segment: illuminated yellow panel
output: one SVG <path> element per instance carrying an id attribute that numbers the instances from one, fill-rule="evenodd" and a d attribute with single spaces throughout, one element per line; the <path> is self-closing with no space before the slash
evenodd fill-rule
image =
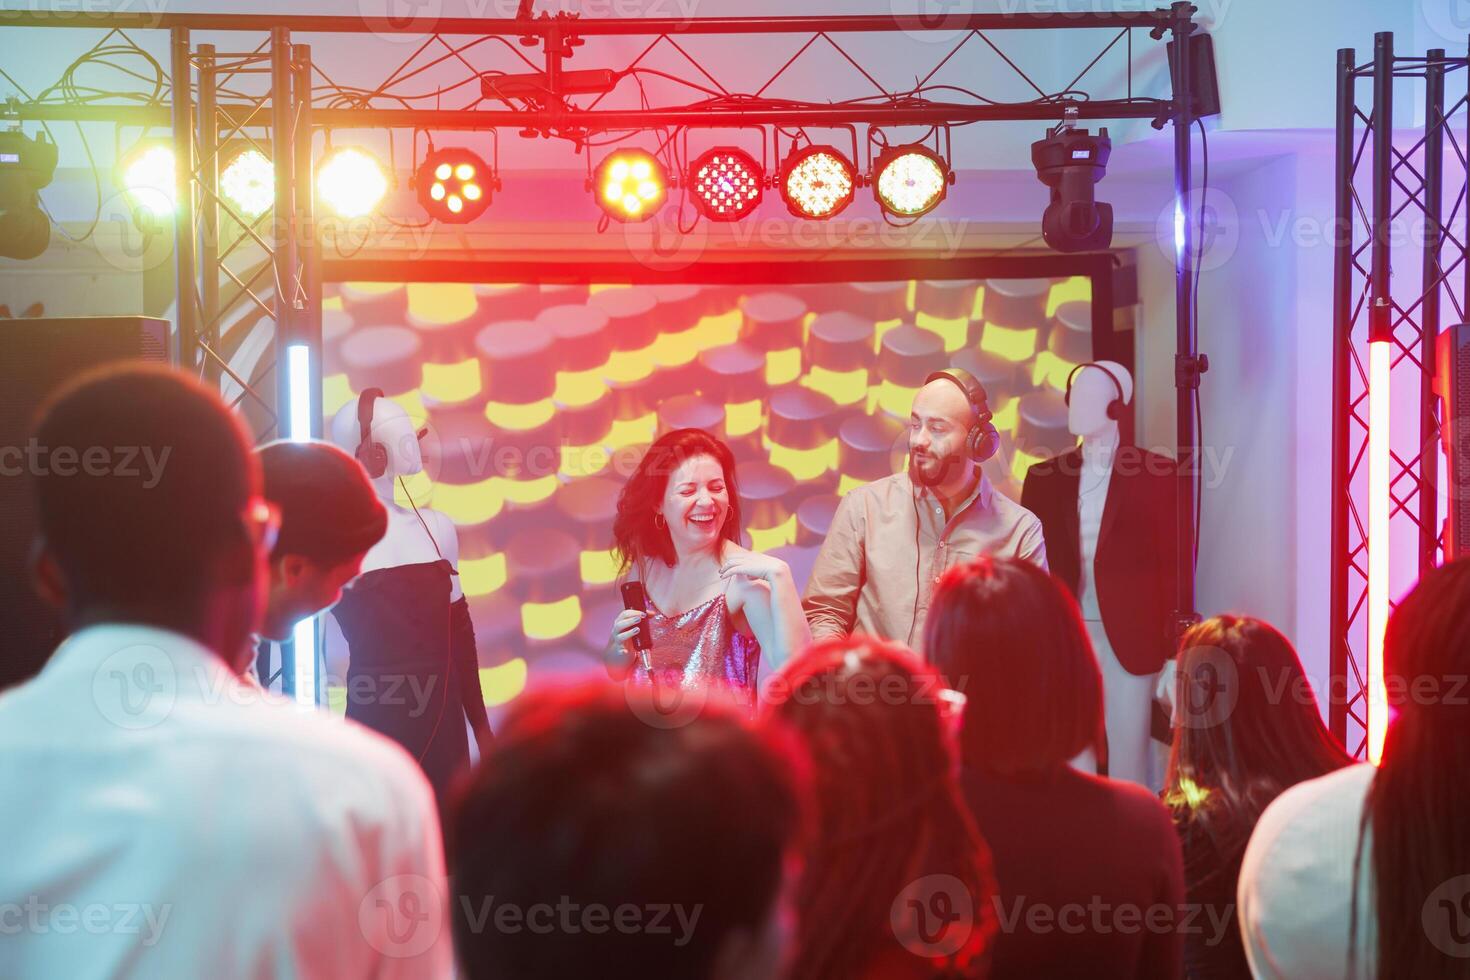
<path id="1" fill-rule="evenodd" d="M 679 367 L 691 363 L 699 353 L 698 336 L 698 327 L 677 333 L 661 335 L 650 348 L 652 359 L 660 367 Z"/>
<path id="2" fill-rule="evenodd" d="M 342 297 L 338 296 L 332 296 L 323 299 L 321 305 L 322 311 L 340 311 L 344 309 Z"/>
<path id="3" fill-rule="evenodd" d="M 611 457 L 606 448 L 601 443 L 587 446 L 572 446 L 564 445 L 560 447 L 560 458 L 559 475 L 571 479 L 595 475 L 607 467 Z"/>
<path id="4" fill-rule="evenodd" d="M 1076 365 L 1059 357 L 1049 350 L 1043 350 L 1038 353 L 1032 368 L 1032 384 L 1039 386 L 1045 382 L 1058 391 L 1065 390 L 1067 377 Z"/>
<path id="5" fill-rule="evenodd" d="M 657 430 L 657 415 L 653 411 L 639 418 L 628 420 L 615 420 L 607 439 L 607 444 L 611 450 L 652 442 Z"/>
<path id="6" fill-rule="evenodd" d="M 844 475 L 840 478 L 837 490 L 838 497 L 844 496 L 852 490 L 866 485 L 871 481 L 860 479 L 848 475 Z"/>
<path id="7" fill-rule="evenodd" d="M 726 405 L 726 432 L 731 438 L 749 434 L 758 430 L 762 426 L 764 403 L 759 399 Z"/>
<path id="8" fill-rule="evenodd" d="M 910 280 L 907 284 L 905 303 L 906 309 L 912 312 L 916 308 L 917 280 Z"/>
<path id="9" fill-rule="evenodd" d="M 895 318 L 887 320 L 879 321 L 875 322 L 874 339 L 874 352 L 877 353 L 881 351 L 882 338 L 886 332 L 899 326 L 904 322 L 902 318 Z"/>
<path id="10" fill-rule="evenodd" d="M 565 407 L 583 407 L 593 404 L 609 390 L 603 378 L 604 371 L 601 367 L 589 370 L 578 372 L 558 371 L 556 377 L 556 388 L 552 398 L 555 403 Z"/>
<path id="11" fill-rule="evenodd" d="M 766 529 L 749 528 L 752 550 L 762 552 L 794 543 L 797 523 L 795 513 L 788 520 L 777 526 Z"/>
<path id="12" fill-rule="evenodd" d="M 967 317 L 958 317 L 946 318 L 936 316 L 920 311 L 915 318 L 916 325 L 940 335 L 944 341 L 944 349 L 948 354 L 967 346 L 970 319 Z"/>
<path id="13" fill-rule="evenodd" d="M 784 350 L 768 352 L 766 356 L 765 378 L 768 385 L 776 386 L 789 383 L 797 379 L 801 372 L 801 348 L 795 347 Z"/>
<path id="14" fill-rule="evenodd" d="M 693 336 L 699 351 L 732 343 L 738 340 L 741 323 L 741 314 L 739 309 L 733 309 L 720 314 L 714 314 L 703 316 L 689 332 Z"/>
<path id="15" fill-rule="evenodd" d="M 1024 481 L 1030 467 L 1047 457 L 1038 455 L 1034 456 L 1017 449 L 1013 449 L 1011 461 L 1011 471 L 1014 477 L 1018 480 Z"/>
<path id="16" fill-rule="evenodd" d="M 617 284 L 590 284 L 588 287 L 588 294 L 591 295 L 606 290 L 627 288 L 627 285 Z"/>
<path id="17" fill-rule="evenodd" d="M 862 368 L 851 371 L 841 372 L 833 371 L 814 365 L 801 383 L 810 389 L 829 396 L 839 405 L 845 406 L 861 402 L 867 394 L 868 386 L 868 370 Z"/>
<path id="18" fill-rule="evenodd" d="M 771 464 L 785 470 L 798 480 L 813 480 L 827 471 L 837 467 L 839 447 L 837 438 L 832 438 L 824 446 L 810 450 L 801 450 L 786 447 L 767 441 L 768 456 Z"/>
<path id="19" fill-rule="evenodd" d="M 479 675 L 482 696 L 486 705 L 493 707 L 505 704 L 517 697 L 525 689 L 528 673 L 526 659 L 518 657 L 494 668 L 480 668 Z"/>
<path id="20" fill-rule="evenodd" d="M 340 686 L 329 686 L 327 692 L 327 703 L 329 712 L 339 717 L 345 717 L 345 711 L 347 696 L 347 688 Z"/>
<path id="21" fill-rule="evenodd" d="M 997 410 L 993 410 L 992 424 L 1002 433 L 1010 432 L 1014 430 L 1018 422 L 1018 414 L 1019 398 L 1013 397 Z"/>
<path id="22" fill-rule="evenodd" d="M 534 504 L 550 498 L 555 492 L 559 484 L 557 474 L 551 473 L 544 476 L 528 480 L 516 480 L 498 476 L 492 478 L 496 491 L 505 501 L 521 504 Z"/>
<path id="23" fill-rule="evenodd" d="M 983 304 L 985 289 L 983 285 L 977 288 L 977 289 L 971 313 L 971 319 L 975 320 L 979 320 L 983 319 Z"/>
<path id="24" fill-rule="evenodd" d="M 618 561 L 611 550 L 601 550 L 599 551 L 583 551 L 580 556 L 580 572 L 583 583 L 589 585 L 600 585 L 615 582 L 620 569 Z"/>
<path id="25" fill-rule="evenodd" d="M 1046 316 L 1051 317 L 1062 303 L 1073 301 L 1091 301 L 1091 281 L 1088 277 L 1076 276 L 1067 279 L 1051 287 L 1048 297 L 1046 308 Z"/>
<path id="26" fill-rule="evenodd" d="M 1022 362 L 1034 356 L 1037 350 L 1038 330 L 1034 328 L 1009 328 L 987 322 L 983 330 L 980 345 L 981 349 L 999 356 L 1013 362 Z"/>
<path id="27" fill-rule="evenodd" d="M 468 559 L 461 557 L 457 566 L 462 590 L 465 595 L 476 596 L 491 594 L 504 586 L 507 580 L 507 565 L 504 553 L 497 553 L 481 559 Z"/>
<path id="28" fill-rule="evenodd" d="M 460 322 L 474 315 L 477 308 L 477 300 L 472 285 L 465 283 L 431 282 L 414 282 L 407 285 L 408 310 L 417 318 L 430 323 L 443 324 Z"/>
<path id="29" fill-rule="evenodd" d="M 552 399 L 549 398 L 530 403 L 518 404 L 487 402 L 484 414 L 491 424 L 504 431 L 524 431 L 538 428 L 551 420 L 555 413 L 555 404 Z"/>
<path id="30" fill-rule="evenodd" d="M 903 386 L 884 380 L 876 388 L 876 405 L 897 418 L 904 419 L 910 415 L 913 400 L 919 389 Z"/>
<path id="31" fill-rule="evenodd" d="M 466 400 L 479 393 L 481 385 L 481 373 L 477 358 L 469 358 L 457 364 L 448 365 L 429 363 L 423 364 L 423 394 L 440 402 L 457 402 Z"/>
<path id="32" fill-rule="evenodd" d="M 355 400 L 357 396 L 352 390 L 346 373 L 327 375 L 323 378 L 322 401 L 324 415 L 329 419 L 346 404 Z"/>
<path id="33" fill-rule="evenodd" d="M 580 596 L 574 594 L 558 601 L 547 603 L 524 603 L 521 608 L 522 626 L 526 638 L 536 640 L 554 640 L 566 636 L 576 629 L 581 620 Z"/>
<path id="34" fill-rule="evenodd" d="M 446 514 L 457 524 L 468 525 L 478 524 L 496 517 L 503 510 L 504 501 L 497 491 L 495 479 L 487 479 L 477 483 L 465 485 L 442 483 L 435 485 L 433 496 L 434 508 Z M 488 465 L 493 457 L 487 456 L 485 461 Z"/>
<path id="35" fill-rule="evenodd" d="M 600 373 L 609 382 L 629 383 L 645 379 L 651 375 L 654 367 L 651 346 L 632 351 L 616 351 L 611 354 L 607 363 Z"/>

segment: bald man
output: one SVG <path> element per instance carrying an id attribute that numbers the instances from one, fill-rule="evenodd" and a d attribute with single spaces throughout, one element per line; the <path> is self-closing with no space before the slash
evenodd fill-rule
<path id="1" fill-rule="evenodd" d="M 921 652 L 925 617 L 933 589 L 946 568 L 985 555 L 1020 557 L 1046 568 L 1043 528 L 1037 517 L 993 488 L 979 465 L 998 445 L 982 386 L 965 371 L 953 369 L 933 375 L 914 397 L 910 416 L 908 469 L 850 491 L 841 501 L 809 578 L 804 603 L 813 639 L 856 632 L 902 642 Z"/>

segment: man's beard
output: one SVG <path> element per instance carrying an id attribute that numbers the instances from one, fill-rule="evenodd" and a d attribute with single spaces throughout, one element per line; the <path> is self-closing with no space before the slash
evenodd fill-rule
<path id="1" fill-rule="evenodd" d="M 921 486 L 932 488 L 941 484 L 957 472 L 957 468 L 963 466 L 963 462 L 957 454 L 947 454 L 943 456 L 925 456 L 921 466 L 920 459 L 910 452 L 908 470 L 912 481 Z"/>

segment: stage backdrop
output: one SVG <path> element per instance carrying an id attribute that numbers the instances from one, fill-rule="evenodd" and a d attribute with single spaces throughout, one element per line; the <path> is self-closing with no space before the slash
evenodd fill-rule
<path id="1" fill-rule="evenodd" d="M 607 286 L 417 283 L 347 283 L 329 287 L 324 316 L 324 409 L 328 418 L 366 387 L 380 387 L 425 428 L 425 471 L 406 482 L 416 503 L 448 514 L 459 527 L 460 574 L 474 620 L 486 699 L 497 706 L 544 677 L 602 671 L 598 657 L 620 604 L 609 547 L 617 493 L 644 448 L 661 430 L 698 426 L 729 442 L 735 452 L 748 544 L 787 559 L 802 589 L 839 497 L 849 489 L 903 468 L 910 401 L 927 373 L 952 364 L 972 371 L 986 387 L 1003 448 L 985 469 L 999 490 L 1015 498 L 1029 464 L 1072 447 L 1061 390 L 1073 365 L 1091 358 L 1090 280 L 1072 279 L 864 282 L 770 287 L 719 285 Z M 328 651 L 329 700 L 340 711 L 345 665 Z"/>

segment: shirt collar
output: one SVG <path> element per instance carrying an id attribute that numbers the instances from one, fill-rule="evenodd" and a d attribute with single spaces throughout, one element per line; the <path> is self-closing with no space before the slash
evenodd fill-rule
<path id="1" fill-rule="evenodd" d="M 981 469 L 977 484 L 974 490 L 954 512 L 950 519 L 963 513 L 974 506 L 981 511 L 987 510 L 991 507 L 993 496 L 993 486 Z M 917 491 L 920 500 L 939 500 L 930 488 L 915 483 L 906 472 L 904 477 L 910 481 L 911 491 Z"/>

